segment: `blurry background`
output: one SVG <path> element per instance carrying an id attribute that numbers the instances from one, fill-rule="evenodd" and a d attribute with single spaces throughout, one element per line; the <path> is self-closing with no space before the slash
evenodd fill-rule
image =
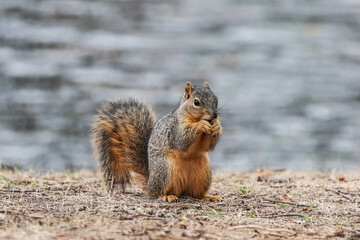
<path id="1" fill-rule="evenodd" d="M 103 101 L 109 98 L 134 96 L 145 100 L 154 105 L 158 117 L 175 108 L 187 81 L 200 82 L 207 81 L 218 96 L 223 110 L 223 137 L 211 157 L 214 168 L 245 170 L 261 168 L 315 169 L 328 170 L 333 168 L 347 170 L 360 168 L 360 4 L 358 0 L 276 0 L 183 0 L 128 0 L 122 1 L 110 0 L 0 0 L 0 159 L 3 163 L 59 170 L 71 168 L 93 168 L 95 164 L 89 144 L 89 129 L 95 109 Z"/>

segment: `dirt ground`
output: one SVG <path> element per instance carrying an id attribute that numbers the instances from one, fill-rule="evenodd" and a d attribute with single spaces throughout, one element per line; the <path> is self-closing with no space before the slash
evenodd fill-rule
<path id="1" fill-rule="evenodd" d="M 265 239 L 360 239 L 360 172 L 348 173 L 295 172 L 280 170 L 260 170 L 255 172 L 235 173 L 215 172 L 210 195 L 221 195 L 223 200 L 219 202 L 210 202 L 181 197 L 176 203 L 165 203 L 160 200 L 147 197 L 139 186 L 133 185 L 123 194 L 117 192 L 110 194 L 104 188 L 99 175 L 90 171 L 82 171 L 71 173 L 47 173 L 0 171 L 0 239 L 124 239 L 246 239 L 250 238 Z"/>

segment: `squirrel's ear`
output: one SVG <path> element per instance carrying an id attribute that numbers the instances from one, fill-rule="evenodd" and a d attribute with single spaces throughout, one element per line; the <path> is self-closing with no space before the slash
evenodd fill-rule
<path id="1" fill-rule="evenodd" d="M 210 89 L 210 87 L 208 82 L 204 82 L 204 87 Z"/>
<path id="2" fill-rule="evenodd" d="M 185 99 L 191 98 L 190 97 L 191 92 L 192 94 L 193 88 L 193 87 L 191 83 L 189 82 L 187 82 L 185 86 Z"/>

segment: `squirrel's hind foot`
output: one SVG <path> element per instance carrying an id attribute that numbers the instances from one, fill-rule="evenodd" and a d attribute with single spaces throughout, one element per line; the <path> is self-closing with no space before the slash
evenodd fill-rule
<path id="1" fill-rule="evenodd" d="M 204 199 L 201 200 L 205 200 L 213 202 L 221 201 L 222 200 L 221 196 L 208 196 L 208 195 L 202 198 Z"/>
<path id="2" fill-rule="evenodd" d="M 161 198 L 162 201 L 171 203 L 172 202 L 176 202 L 178 201 L 178 197 L 177 197 L 174 195 L 163 195 Z"/>

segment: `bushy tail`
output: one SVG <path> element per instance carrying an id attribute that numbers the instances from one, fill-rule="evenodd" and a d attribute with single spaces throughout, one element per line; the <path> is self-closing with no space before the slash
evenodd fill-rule
<path id="1" fill-rule="evenodd" d="M 122 100 L 109 101 L 101 105 L 95 118 L 91 133 L 93 151 L 99 165 L 104 176 L 105 182 L 111 191 L 118 183 L 124 192 L 126 184 L 130 183 L 131 177 L 130 172 L 140 174 L 144 180 L 148 177 L 148 158 L 147 149 L 148 143 L 153 126 L 155 117 L 149 105 L 134 99 Z"/>

